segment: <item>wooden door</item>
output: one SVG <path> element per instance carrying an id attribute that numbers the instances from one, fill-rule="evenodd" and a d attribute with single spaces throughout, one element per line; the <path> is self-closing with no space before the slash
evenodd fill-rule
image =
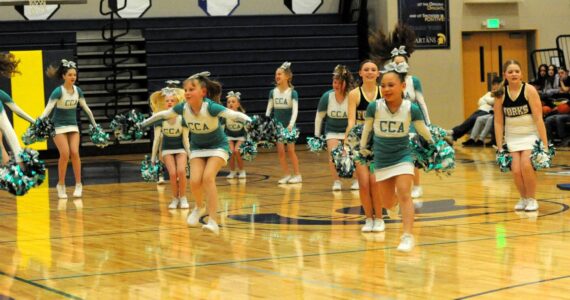
<path id="1" fill-rule="evenodd" d="M 503 76 L 502 66 L 507 60 L 512 59 L 516 60 L 520 63 L 523 74 L 523 80 L 527 81 L 528 75 L 528 65 L 527 42 L 526 32 L 479 32 L 477 33 L 464 33 L 462 41 L 463 49 L 463 69 L 464 95 L 463 99 L 464 105 L 464 116 L 467 117 L 477 110 L 478 106 L 477 103 L 479 98 L 490 89 L 490 82 L 494 76 Z"/>

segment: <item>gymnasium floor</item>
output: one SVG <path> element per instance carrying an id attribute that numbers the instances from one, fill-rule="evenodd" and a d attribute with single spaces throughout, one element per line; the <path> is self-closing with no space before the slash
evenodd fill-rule
<path id="1" fill-rule="evenodd" d="M 566 299 L 570 298 L 570 218 L 568 213 L 570 192 L 558 190 L 555 183 L 570 182 L 570 151 L 561 148 L 555 160 L 556 167 L 539 174 L 538 196 L 540 213 L 515 213 L 512 208 L 518 199 L 510 174 L 501 174 L 494 164 L 494 149 L 457 147 L 457 168 L 451 177 L 440 177 L 433 174 L 422 174 L 424 196 L 416 217 L 415 230 L 417 246 L 409 255 L 395 251 L 402 230 L 399 218 L 388 219 L 386 232 L 362 234 L 360 229 L 363 218 L 360 211 L 358 193 L 347 190 L 333 193 L 325 154 L 315 155 L 298 146 L 303 176 L 303 184 L 283 186 L 275 184 L 280 175 L 276 153 L 261 153 L 253 163 L 247 163 L 248 181 L 226 180 L 224 171 L 218 178 L 220 212 L 223 217 L 221 235 L 217 237 L 198 228 L 189 228 L 185 221 L 188 210 L 167 210 L 170 197 L 169 186 L 140 182 L 139 165 L 142 155 L 85 158 L 83 168 L 85 186 L 83 198 L 58 201 L 55 189 L 55 178 L 50 176 L 48 183 L 17 199 L 5 192 L 0 193 L 0 299 L 357 299 Z M 50 175 L 55 174 L 55 161 L 50 161 Z M 68 196 L 72 194 L 72 181 L 68 181 Z"/>

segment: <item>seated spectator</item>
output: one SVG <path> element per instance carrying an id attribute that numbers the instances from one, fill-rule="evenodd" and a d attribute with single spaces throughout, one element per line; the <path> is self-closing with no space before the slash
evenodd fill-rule
<path id="1" fill-rule="evenodd" d="M 553 95 L 560 93 L 559 82 L 559 77 L 557 67 L 554 65 L 549 65 L 548 67 L 547 76 L 544 87 L 539 93 L 540 97 L 543 102 L 543 106 L 545 105 L 550 107 L 554 107 L 553 100 Z"/>
<path id="2" fill-rule="evenodd" d="M 547 76 L 548 67 L 546 64 L 542 64 L 538 67 L 537 76 L 534 80 L 528 82 L 535 87 L 537 91 L 541 91 L 544 89 L 545 83 Z"/>
<path id="3" fill-rule="evenodd" d="M 551 97 L 555 99 L 555 100 L 564 99 L 570 99 L 570 79 L 569 72 L 566 67 L 561 67 L 558 69 L 559 85 L 559 92 L 555 94 Z"/>
<path id="4" fill-rule="evenodd" d="M 461 124 L 446 132 L 452 137 L 453 141 L 455 141 L 472 130 L 478 117 L 492 113 L 495 99 L 491 94 L 491 91 L 483 95 L 478 101 L 479 106 L 477 111 L 472 114 Z M 496 77 L 492 79 L 492 91 L 493 91 L 499 88 L 502 82 L 502 78 Z"/>
<path id="5" fill-rule="evenodd" d="M 560 104 L 552 111 L 557 114 L 552 114 L 545 119 L 545 124 L 549 141 L 557 145 L 562 144 L 566 145 L 570 139 L 570 130 L 567 124 L 570 123 L 570 106 L 567 101 Z"/>
<path id="6" fill-rule="evenodd" d="M 467 141 L 462 143 L 462 145 L 467 147 L 472 146 L 495 146 L 494 131 L 494 116 L 491 112 L 490 114 L 480 116 L 477 118 L 472 130 L 471 131 L 470 137 Z M 490 132 L 491 134 L 491 139 L 488 143 L 484 143 L 485 139 Z"/>

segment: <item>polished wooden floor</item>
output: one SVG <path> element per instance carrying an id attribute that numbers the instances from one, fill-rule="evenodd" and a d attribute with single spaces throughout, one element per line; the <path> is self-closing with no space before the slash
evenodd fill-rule
<path id="1" fill-rule="evenodd" d="M 570 192 L 558 190 L 555 183 L 570 182 L 570 151 L 559 151 L 555 168 L 539 173 L 538 197 L 540 204 L 540 213 L 515 213 L 512 208 L 519 197 L 509 174 L 501 174 L 493 164 L 494 150 L 481 148 L 457 149 L 458 166 L 453 176 L 441 178 L 433 174 L 422 174 L 424 196 L 417 217 L 415 232 L 418 245 L 410 254 L 396 252 L 401 230 L 399 218 L 389 219 L 385 233 L 362 234 L 358 193 L 347 191 L 333 193 L 325 155 L 314 155 L 299 145 L 303 184 L 278 187 L 276 181 L 280 176 L 275 153 L 261 153 L 255 162 L 247 164 L 248 181 L 228 181 L 222 172 L 218 178 L 220 212 L 223 217 L 221 235 L 217 236 L 187 226 L 185 221 L 188 210 L 168 210 L 169 187 L 126 179 L 138 178 L 137 169 L 142 156 L 128 156 L 84 159 L 84 194 L 82 199 L 58 200 L 54 187 L 46 184 L 17 199 L 3 191 L 0 197 L 0 299 L 412 299 L 570 299 L 570 216 L 568 212 Z"/>

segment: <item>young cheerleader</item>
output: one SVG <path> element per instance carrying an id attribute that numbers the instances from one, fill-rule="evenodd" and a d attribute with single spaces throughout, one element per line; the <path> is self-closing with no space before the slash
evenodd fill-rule
<path id="1" fill-rule="evenodd" d="M 343 141 L 348 123 L 348 93 L 353 87 L 353 78 L 351 72 L 343 65 L 337 65 L 334 70 L 333 75 L 333 81 L 332 85 L 333 89 L 324 93 L 319 102 L 315 120 L 315 137 L 319 137 L 321 133 L 322 121 L 326 116 L 325 130 L 327 146 L 329 153 L 338 146 L 339 141 Z M 332 191 L 338 191 L 342 189 L 341 182 L 329 154 L 329 167 L 334 180 Z M 358 181 L 353 181 L 353 187 L 357 190 Z"/>
<path id="2" fill-rule="evenodd" d="M 79 104 L 90 119 L 91 125 L 95 127 L 97 125 L 93 115 L 86 103 L 82 90 L 74 84 L 77 79 L 77 67 L 75 62 L 63 59 L 57 68 L 52 66 L 48 68 L 47 73 L 50 78 L 62 79 L 64 81 L 62 85 L 55 88 L 49 98 L 49 100 L 41 117 L 44 118 L 48 117 L 53 110 L 54 113 L 52 118 L 55 128 L 55 133 L 54 142 L 59 152 L 58 171 L 58 183 L 56 187 L 59 199 L 63 199 L 67 198 L 65 183 L 65 178 L 68 164 L 70 157 L 75 177 L 75 188 L 73 197 L 82 197 L 81 168 L 81 163 L 79 152 L 80 137 L 76 115 L 77 105 Z"/>
<path id="3" fill-rule="evenodd" d="M 404 230 L 398 250 L 408 252 L 412 250 L 415 244 L 412 233 L 414 218 L 414 207 L 411 198 L 411 190 L 414 172 L 414 165 L 409 144 L 409 136 L 410 125 L 414 125 L 418 133 L 428 141 L 433 142 L 430 132 L 424 122 L 421 111 L 416 104 L 403 97 L 406 86 L 405 78 L 407 70 L 406 62 L 400 64 L 392 63 L 386 66 L 381 84 L 383 98 L 369 104 L 366 113 L 366 118 L 361 141 L 361 152 L 364 156 L 371 151 L 366 149 L 371 131 L 374 130 L 373 142 L 375 179 L 380 185 L 381 197 L 385 203 L 399 201 L 401 210 Z"/>
<path id="4" fill-rule="evenodd" d="M 415 41 L 416 37 L 415 33 L 411 27 L 402 23 L 398 23 L 391 35 L 387 37 L 380 31 L 370 36 L 370 42 L 373 56 L 378 57 L 384 60 L 390 60 L 396 64 L 400 64 L 404 62 L 408 63 L 409 58 L 415 49 Z M 424 120 L 427 125 L 431 124 L 427 106 L 423 94 L 422 86 L 418 77 L 408 74 L 405 79 L 406 84 L 406 88 L 404 92 L 404 97 L 409 100 L 418 104 L 421 110 Z M 414 184 L 412 190 L 412 198 L 420 198 L 423 194 L 423 190 L 420 184 L 420 177 L 419 168 L 414 168 Z M 415 130 L 412 125 L 411 133 L 415 136 Z"/>
<path id="5" fill-rule="evenodd" d="M 276 87 L 270 91 L 268 104 L 266 112 L 266 117 L 270 117 L 273 109 L 274 111 L 274 117 L 275 121 L 285 127 L 290 131 L 294 129 L 298 111 L 298 95 L 292 85 L 292 81 L 293 75 L 290 62 L 285 62 L 275 71 L 275 81 Z M 282 142 L 277 142 L 277 148 L 280 165 L 285 176 L 278 181 L 279 184 L 288 184 L 301 183 L 302 179 L 299 168 L 299 164 L 297 156 L 295 152 L 295 142 L 290 142 L 286 144 Z M 287 148 L 287 152 L 293 168 L 294 176 L 290 174 L 286 159 L 285 147 Z"/>
<path id="6" fill-rule="evenodd" d="M 230 172 L 227 176 L 228 179 L 234 179 L 237 173 L 238 179 L 246 179 L 246 172 L 244 169 L 244 163 L 240 153 L 240 146 L 246 139 L 246 132 L 243 123 L 232 120 L 227 120 L 223 119 L 225 132 L 227 136 L 231 153 L 230 160 Z M 227 103 L 227 108 L 235 111 L 239 111 L 245 113 L 240 101 L 241 93 L 231 91 L 226 95 Z M 237 164 L 239 170 L 235 171 L 235 166 Z"/>
<path id="7" fill-rule="evenodd" d="M 16 161 L 20 163 L 21 159 L 19 155 L 22 150 L 20 146 L 18 138 L 9 120 L 5 110 L 4 105 L 10 108 L 11 111 L 15 113 L 21 118 L 33 124 L 36 121 L 26 113 L 18 106 L 16 104 L 8 94 L 2 90 L 0 90 L 0 130 L 2 134 L 0 134 L 0 146 L 2 146 L 1 139 L 3 134 L 4 135 Z M 8 54 L 0 54 L 0 77 L 10 78 L 14 75 L 18 73 L 17 68 L 19 62 L 13 54 L 6 53 Z M 3 146 L 0 153 L 3 163 L 7 163 L 8 159 L 7 151 L 5 151 Z"/>
<path id="8" fill-rule="evenodd" d="M 191 152 L 190 157 L 191 175 L 190 179 L 191 189 L 197 200 L 196 206 L 188 217 L 187 221 L 190 226 L 197 226 L 201 215 L 202 193 L 206 195 L 209 218 L 208 223 L 201 227 L 219 235 L 219 227 L 217 221 L 217 200 L 216 176 L 222 166 L 226 164 L 229 157 L 229 145 L 226 137 L 220 125 L 220 117 L 232 120 L 252 121 L 247 115 L 224 107 L 216 102 L 221 90 L 221 84 L 209 79 L 210 72 L 203 72 L 191 76 L 183 82 L 186 102 L 179 104 L 168 110 L 155 114 L 141 123 L 142 128 L 162 119 L 169 119 L 181 115 L 188 126 L 192 136 L 190 143 Z M 214 100 L 205 97 L 210 94 Z"/>
<path id="9" fill-rule="evenodd" d="M 381 98 L 381 93 L 377 81 L 380 74 L 376 63 L 371 60 L 365 60 L 360 64 L 359 75 L 362 81 L 362 85 L 349 92 L 348 117 L 348 123 L 344 138 L 346 141 L 350 131 L 355 124 L 364 122 L 367 105 L 377 99 Z M 356 174 L 358 182 L 358 187 L 353 185 L 353 189 L 359 189 L 360 200 L 366 217 L 365 224 L 360 231 L 365 232 L 379 232 L 384 231 L 385 225 L 382 216 L 382 205 L 377 185 L 367 165 L 356 162 Z"/>
<path id="10" fill-rule="evenodd" d="M 504 75 L 504 87 L 494 93 L 496 100 L 494 104 L 494 121 L 497 146 L 502 150 L 503 137 L 512 158 L 511 167 L 515 183 L 520 195 L 520 201 L 514 206 L 515 210 L 536 211 L 539 206 L 536 198 L 536 174 L 531 163 L 530 155 L 536 141 L 540 139 L 548 152 L 548 144 L 545 126 L 542 116 L 541 104 L 539 94 L 533 86 L 522 81 L 522 74 L 520 64 L 514 60 L 509 60 L 503 65 Z"/>
<path id="11" fill-rule="evenodd" d="M 183 209 L 189 209 L 189 204 L 185 195 L 187 182 L 186 173 L 187 160 L 190 154 L 189 137 L 189 131 L 186 123 L 180 114 L 172 118 L 158 121 L 154 128 L 154 138 L 151 161 L 155 165 L 160 147 L 162 159 L 168 171 L 169 175 L 173 198 L 168 207 L 175 210 L 178 206 Z M 172 85 L 152 94 L 150 98 L 153 113 L 157 113 L 171 108 L 180 103 L 184 102 L 184 90 L 177 88 Z"/>

